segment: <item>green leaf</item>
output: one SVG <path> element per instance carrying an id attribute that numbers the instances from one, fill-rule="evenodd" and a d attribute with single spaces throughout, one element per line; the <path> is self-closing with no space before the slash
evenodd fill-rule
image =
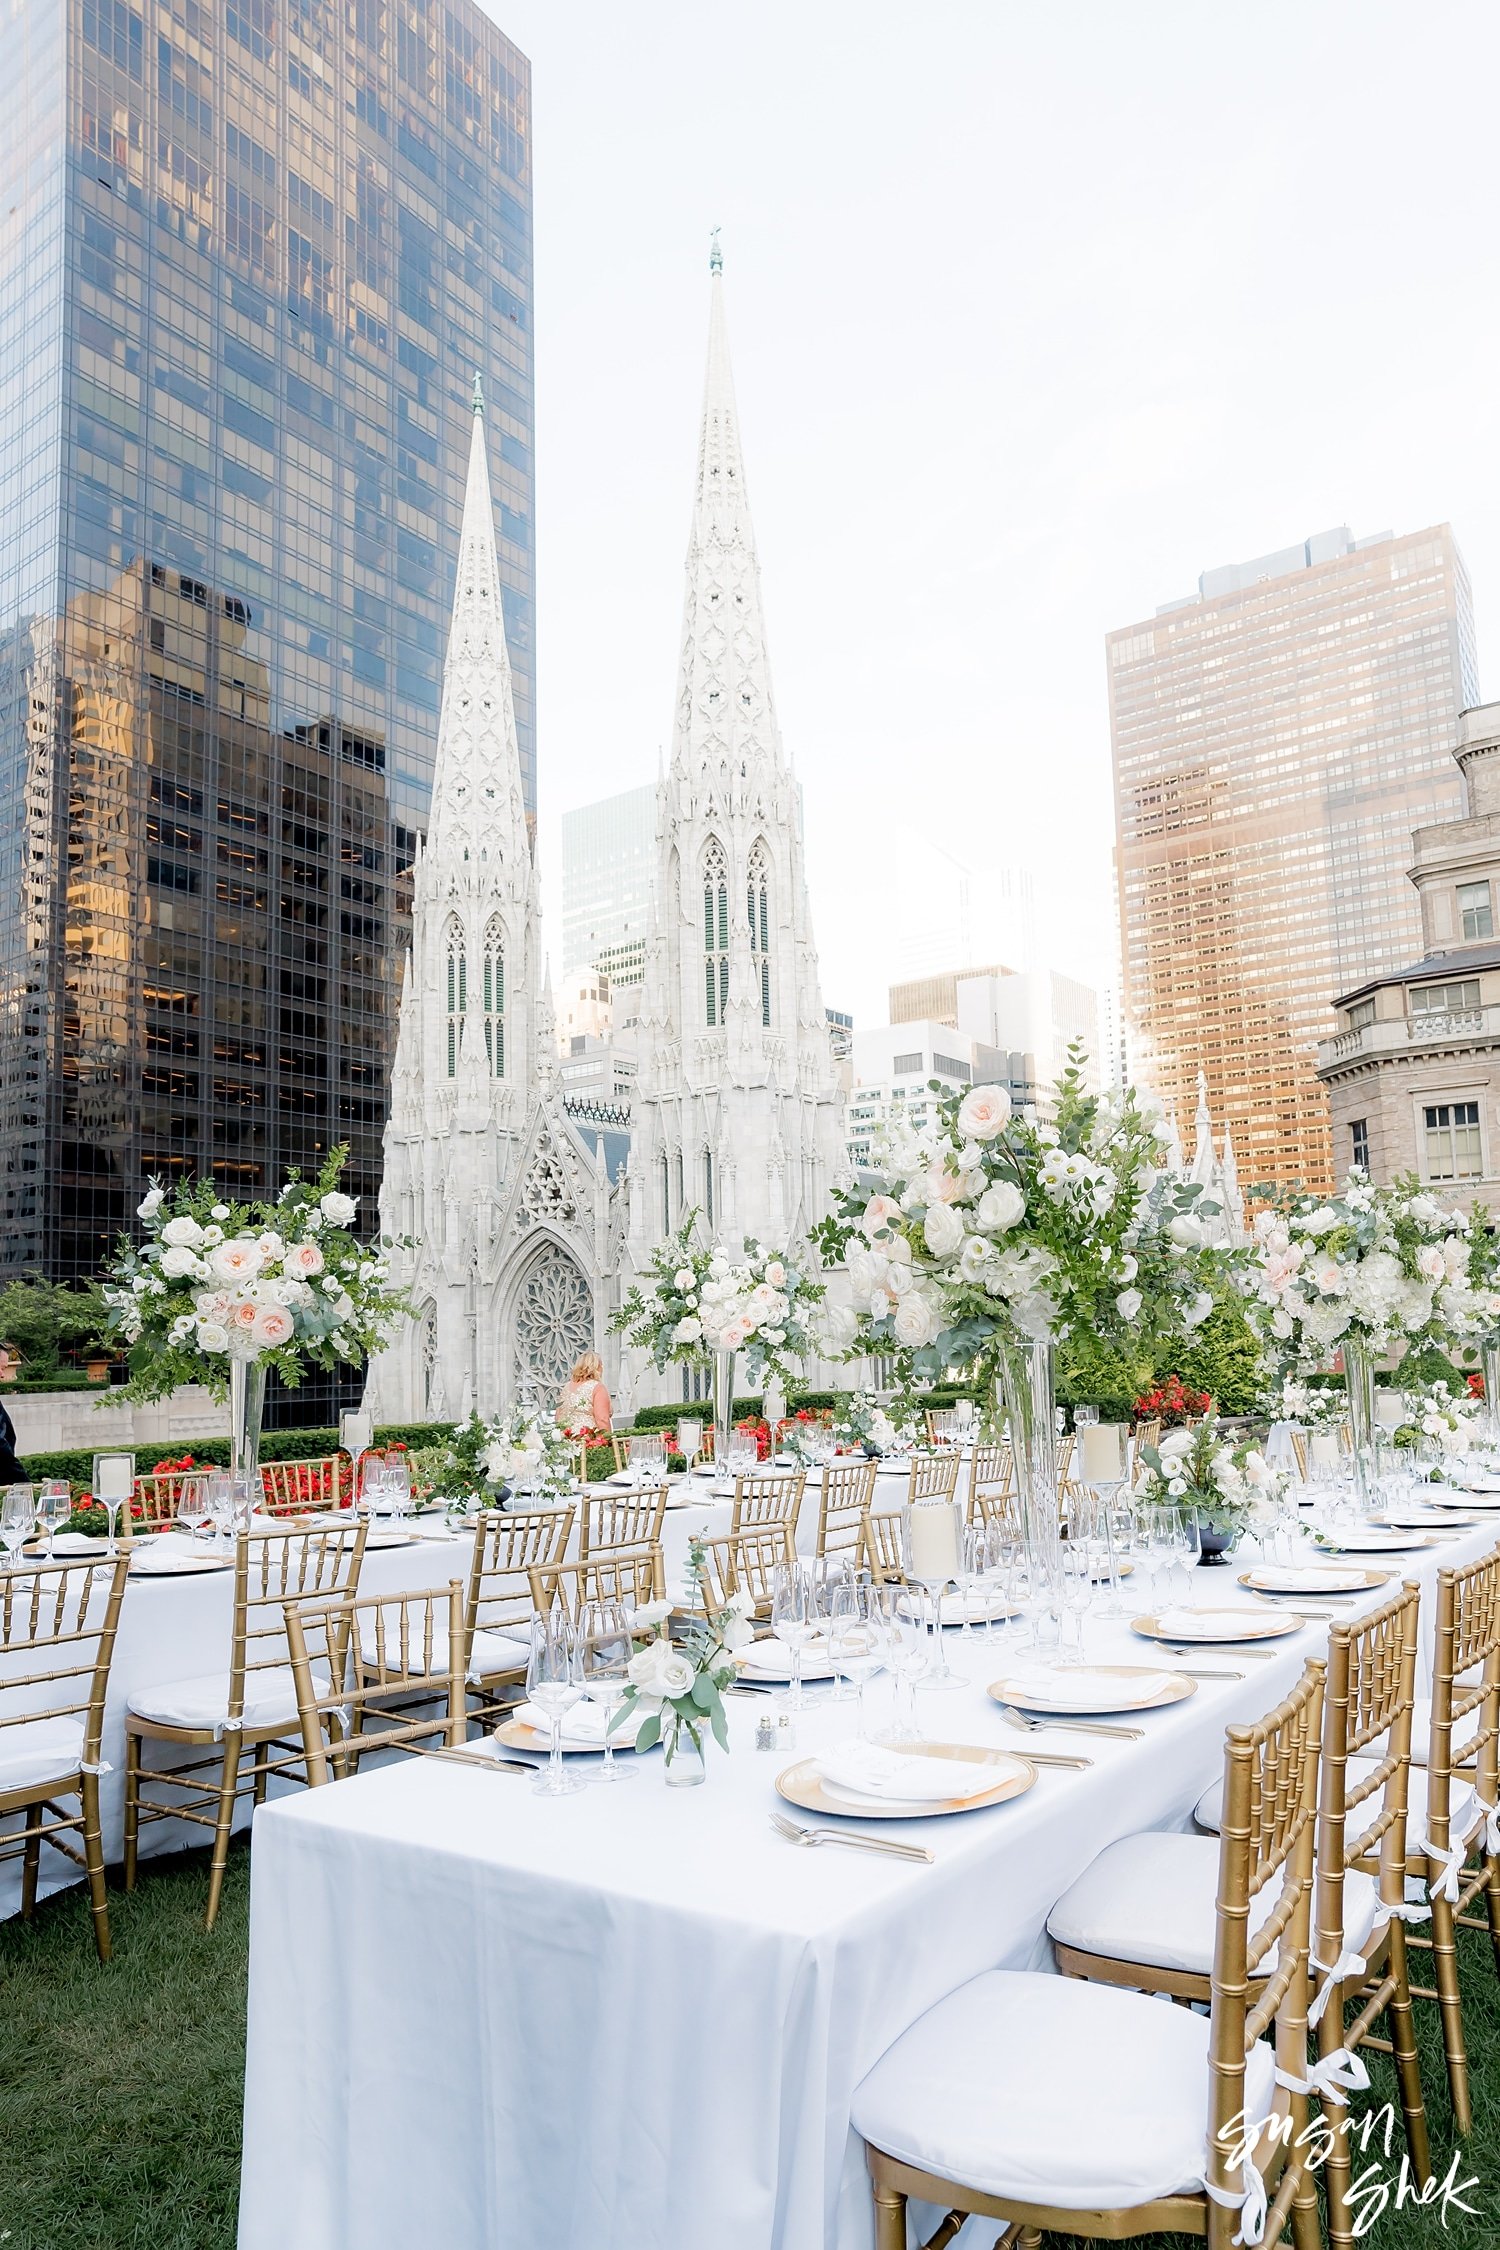
<path id="1" fill-rule="evenodd" d="M 715 1740 L 724 1751 L 729 1751 L 729 1744 L 726 1717 L 721 1703 L 712 1713 L 710 1723 Z"/>
<path id="2" fill-rule="evenodd" d="M 699 1710 L 709 1712 L 718 1701 L 718 1693 L 708 1675 L 700 1673 L 695 1680 L 691 1697 L 692 1704 Z"/>
<path id="3" fill-rule="evenodd" d="M 657 1710 L 643 1722 L 636 1737 L 635 1746 L 638 1751 L 645 1751 L 655 1746 L 661 1738 L 661 1712 Z"/>

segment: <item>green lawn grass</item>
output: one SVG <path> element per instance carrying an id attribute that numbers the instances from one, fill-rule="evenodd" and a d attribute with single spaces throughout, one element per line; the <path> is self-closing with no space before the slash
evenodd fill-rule
<path id="1" fill-rule="evenodd" d="M 97 1965 L 81 1891 L 48 1901 L 30 1928 L 16 1920 L 0 1923 L 0 2245 L 5 2250 L 233 2250 L 239 2166 L 248 1908 L 248 1854 L 241 1846 L 232 1853 L 222 1915 L 214 1933 L 201 1928 L 207 1877 L 202 1854 L 149 1865 L 134 1896 L 110 1892 L 116 1956 L 106 1969 Z M 1388 2208 L 1363 2237 L 1373 2250 L 1490 2250 L 1500 2241 L 1500 1993 L 1487 1940 L 1466 1935 L 1463 1962 L 1466 2031 L 1474 2073 L 1475 2131 L 1459 2155 L 1475 2217 L 1456 2210 Z M 1435 2171 L 1441 2176 L 1458 2145 L 1451 2129 L 1434 2006 L 1418 2004 Z M 1373 2091 L 1355 2109 L 1395 2099 L 1393 2076 L 1383 2057 L 1371 2056 Z M 1394 2188 L 1403 2143 L 1398 2122 L 1382 2172 Z M 1417 1954 L 1413 1974 L 1425 1983 L 1429 1964 Z"/>

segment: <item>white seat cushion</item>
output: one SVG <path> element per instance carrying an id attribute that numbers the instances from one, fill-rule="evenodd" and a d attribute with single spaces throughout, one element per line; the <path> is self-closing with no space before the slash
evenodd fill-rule
<path id="1" fill-rule="evenodd" d="M 78 1773 L 84 1753 L 85 1728 L 81 1720 L 66 1716 L 39 1718 L 0 1728 L 0 1793 L 61 1781 Z"/>
<path id="2" fill-rule="evenodd" d="M 1428 1769 L 1414 1764 L 1409 1770 L 1407 1822 L 1408 1854 L 1419 1853 L 1427 1830 L 1428 1798 Z M 1473 1777 L 1460 1774 L 1452 1777 L 1449 1786 L 1450 1822 L 1455 1843 L 1472 1834 L 1482 1820 L 1482 1813 L 1474 1806 Z M 1357 1759 L 1349 1761 L 1350 1784 L 1361 1770 L 1369 1770 L 1374 1761 Z"/>
<path id="3" fill-rule="evenodd" d="M 1079 2209 L 1130 2208 L 1164 2194 L 1197 2190 L 1204 2172 L 1209 2111 L 1208 2018 L 1159 1998 L 1032 1972 L 991 1971 L 940 2002 L 898 2039 L 856 2089 L 851 2112 L 855 2129 L 874 2147 L 904 2162 L 999 2198 Z M 1243 2107 L 1255 2119 L 1271 2111 L 1275 2058 L 1260 2042 L 1249 2057 Z"/>
<path id="4" fill-rule="evenodd" d="M 393 1610 L 382 1644 L 377 1635 L 374 1618 L 369 1615 L 361 1626 L 361 1656 L 370 1667 L 382 1662 L 388 1671 L 399 1672 L 406 1666 L 414 1675 L 428 1670 L 419 1620 L 413 1620 L 405 1657 L 402 1652 L 398 1612 Z M 478 1681 L 498 1673 L 525 1670 L 529 1656 L 529 1633 L 524 1640 L 510 1638 L 503 1630 L 475 1632 L 471 1646 L 467 1678 Z M 445 1630 L 433 1630 L 429 1668 L 435 1673 L 443 1673 L 448 1665 L 448 1638 Z"/>
<path id="5" fill-rule="evenodd" d="M 1194 1811 L 1194 1820 L 1200 1828 L 1212 1834 L 1221 1832 L 1224 1783 L 1222 1774 L 1199 1800 Z"/>
<path id="6" fill-rule="evenodd" d="M 134 1692 L 128 1701 L 131 1713 L 149 1722 L 195 1730 L 222 1729 L 227 1721 L 229 1689 L 228 1675 L 215 1673 L 150 1684 Z M 297 1707 L 294 1676 L 289 1665 L 249 1671 L 245 1679 L 242 1723 L 246 1730 L 297 1725 Z M 329 1695 L 332 1684 L 327 1673 L 313 1673 L 314 1686 L 319 1698 Z"/>
<path id="7" fill-rule="evenodd" d="M 1099 1855 L 1052 1908 L 1046 1927 L 1054 1940 L 1078 1950 L 1151 1967 L 1207 1976 L 1211 1973 L 1215 1937 L 1220 1845 L 1212 1836 L 1146 1833 L 1122 1839 Z M 1356 1871 L 1345 1876 L 1345 1951 L 1362 1950 L 1374 1926 L 1380 1897 L 1374 1879 Z M 1281 1888 L 1275 1880 L 1263 1889 L 1251 1906 L 1251 1934 L 1275 1911 Z M 1274 1951 L 1263 1965 L 1268 1973 L 1275 1965 Z"/>

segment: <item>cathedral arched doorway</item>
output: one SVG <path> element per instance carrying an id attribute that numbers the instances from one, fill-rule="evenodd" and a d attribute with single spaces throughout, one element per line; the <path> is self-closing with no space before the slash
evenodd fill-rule
<path id="1" fill-rule="evenodd" d="M 509 1363 L 513 1396 L 529 1391 L 536 1405 L 545 1408 L 553 1404 L 577 1359 L 594 1347 L 593 1290 L 577 1261 L 561 1243 L 549 1240 L 526 1268 L 516 1288 L 511 1314 Z"/>

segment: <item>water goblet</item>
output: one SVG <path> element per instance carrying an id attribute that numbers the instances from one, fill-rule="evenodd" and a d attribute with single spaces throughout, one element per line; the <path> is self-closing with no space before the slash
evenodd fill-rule
<path id="1" fill-rule="evenodd" d="M 10 1567 L 14 1568 L 22 1548 L 35 1529 L 36 1513 L 32 1486 L 27 1483 L 15 1483 L 5 1490 L 0 1506 L 0 1541 L 5 1547 Z"/>
<path id="2" fill-rule="evenodd" d="M 209 1480 L 207 1476 L 190 1475 L 183 1478 L 179 1490 L 175 1514 L 178 1527 L 191 1539 L 200 1538 L 212 1524 L 213 1519 L 209 1499 Z"/>
<path id="3" fill-rule="evenodd" d="M 836 1673 L 853 1682 L 857 1703 L 857 1732 L 860 1739 L 867 1738 L 865 1692 L 869 1676 L 885 1662 L 886 1648 L 883 1618 L 871 1588 L 851 1580 L 839 1585 L 834 1594 L 829 1631 L 831 1662 Z"/>
<path id="4" fill-rule="evenodd" d="M 794 1715 L 803 1708 L 802 1652 L 821 1630 L 816 1583 L 802 1563 L 778 1565 L 772 1575 L 771 1623 L 774 1636 L 790 1651 L 790 1682 L 786 1705 Z"/>
<path id="5" fill-rule="evenodd" d="M 64 1479 L 51 1479 L 41 1486 L 37 1509 L 38 1519 L 46 1534 L 46 1556 L 49 1563 L 54 1560 L 54 1542 L 56 1533 L 68 1520 L 72 1512 L 72 1498 L 70 1484 Z"/>
<path id="6" fill-rule="evenodd" d="M 577 1626 L 578 1676 L 585 1698 L 605 1711 L 604 1764 L 588 1777 L 597 1785 L 616 1784 L 636 1779 L 634 1766 L 615 1764 L 615 1737 L 609 1730 L 609 1722 L 624 1699 L 629 1684 L 628 1667 L 634 1652 L 628 1616 L 620 1602 L 600 1599 L 583 1604 Z"/>
<path id="7" fill-rule="evenodd" d="M 916 1688 L 928 1662 L 927 1632 L 920 1599 L 915 1589 L 887 1583 L 875 1591 L 883 1620 L 885 1645 L 894 1688 L 893 1722 L 885 1738 L 897 1742 L 918 1742 L 924 1739 L 917 1717 Z"/>
<path id="8" fill-rule="evenodd" d="M 573 1627 L 559 1605 L 550 1612 L 533 1616 L 527 1676 L 527 1699 L 547 1716 L 551 1730 L 550 1760 L 532 1784 L 534 1793 L 554 1797 L 578 1792 L 583 1785 L 565 1767 L 561 1745 L 564 1716 L 582 1695 Z"/>

